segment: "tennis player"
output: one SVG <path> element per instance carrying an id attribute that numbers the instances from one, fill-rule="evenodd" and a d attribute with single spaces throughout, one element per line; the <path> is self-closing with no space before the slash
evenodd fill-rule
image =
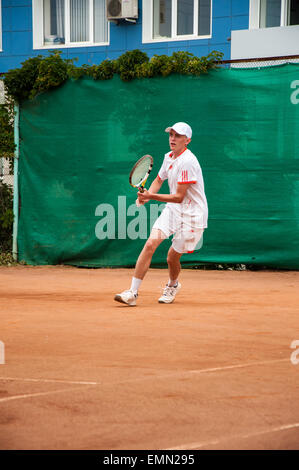
<path id="1" fill-rule="evenodd" d="M 197 247 L 201 246 L 201 240 L 204 231 L 207 226 L 208 210 L 201 167 L 196 157 L 187 147 L 191 141 L 192 129 L 187 123 L 179 122 L 164 130 L 169 134 L 170 151 L 165 155 L 163 163 L 155 179 L 148 190 L 138 193 L 138 200 L 141 205 L 151 200 L 167 203 L 165 207 L 153 226 L 151 233 L 142 250 L 137 260 L 130 289 L 114 296 L 114 300 L 135 307 L 139 288 L 150 266 L 153 254 L 162 241 L 173 235 L 172 244 L 168 252 L 167 259 L 169 275 L 169 279 L 158 302 L 163 303 L 172 303 L 182 286 L 178 280 L 181 267 L 180 258 L 185 253 L 192 253 Z M 158 194 L 163 183 L 167 178 L 170 194 Z"/>

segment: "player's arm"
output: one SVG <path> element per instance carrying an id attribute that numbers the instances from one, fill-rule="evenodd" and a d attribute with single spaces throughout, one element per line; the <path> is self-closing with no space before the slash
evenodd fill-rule
<path id="1" fill-rule="evenodd" d="M 163 183 L 163 181 L 157 174 L 157 176 L 154 180 L 150 186 L 148 190 L 148 192 L 153 193 L 158 193 Z"/>
<path id="2" fill-rule="evenodd" d="M 188 189 L 192 183 L 187 183 L 185 184 L 177 184 L 176 193 L 174 194 L 161 194 L 153 193 L 149 191 L 146 190 L 142 193 L 138 193 L 138 198 L 141 203 L 147 202 L 147 201 L 151 200 L 155 200 L 161 202 L 165 202 L 180 203 L 184 200 L 186 193 Z"/>

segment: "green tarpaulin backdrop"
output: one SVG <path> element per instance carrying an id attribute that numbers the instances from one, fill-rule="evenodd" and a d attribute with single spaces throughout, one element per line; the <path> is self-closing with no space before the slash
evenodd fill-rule
<path id="1" fill-rule="evenodd" d="M 107 81 L 94 81 L 88 78 L 68 82 L 63 86 L 22 104 L 20 112 L 20 155 L 19 168 L 20 212 L 18 236 L 19 259 L 31 264 L 68 264 L 86 266 L 133 266 L 161 206 L 154 202 L 140 209 L 135 206 L 136 192 L 128 183 L 128 174 L 136 159 L 149 152 L 154 158 L 154 166 L 150 181 L 156 176 L 168 147 L 168 135 L 163 130 L 177 121 L 187 121 L 193 129 L 193 138 L 189 147 L 197 156 L 202 167 L 209 208 L 209 220 L 202 249 L 192 254 L 183 255 L 182 264 L 189 265 L 205 262 L 257 264 L 272 267 L 299 269 L 299 65 L 286 65 L 271 68 L 232 70 L 216 70 L 199 77 L 173 75 L 166 78 L 145 79 L 124 83 L 117 76 Z M 153 259 L 153 266 L 165 266 L 165 257 L 171 241 L 167 240 L 160 246 Z M 160 192 L 169 192 L 166 181 Z"/>

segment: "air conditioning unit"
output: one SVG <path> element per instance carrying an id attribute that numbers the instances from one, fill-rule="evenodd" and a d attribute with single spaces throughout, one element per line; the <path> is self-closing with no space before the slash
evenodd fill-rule
<path id="1" fill-rule="evenodd" d="M 126 19 L 131 20 L 129 19 L 136 20 L 138 17 L 138 0 L 107 0 L 107 7 L 106 11 L 108 20 L 116 20 Z"/>

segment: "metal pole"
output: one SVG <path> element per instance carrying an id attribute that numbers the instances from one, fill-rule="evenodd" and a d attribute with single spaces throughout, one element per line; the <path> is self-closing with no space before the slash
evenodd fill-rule
<path id="1" fill-rule="evenodd" d="M 14 217 L 13 228 L 13 248 L 12 252 L 14 261 L 17 261 L 18 257 L 17 242 L 18 229 L 19 207 L 19 185 L 18 187 L 19 180 L 18 176 L 19 170 L 19 105 L 16 103 L 14 106 L 14 141 L 15 145 L 14 160 L 14 176 L 13 199 L 13 213 Z"/>

